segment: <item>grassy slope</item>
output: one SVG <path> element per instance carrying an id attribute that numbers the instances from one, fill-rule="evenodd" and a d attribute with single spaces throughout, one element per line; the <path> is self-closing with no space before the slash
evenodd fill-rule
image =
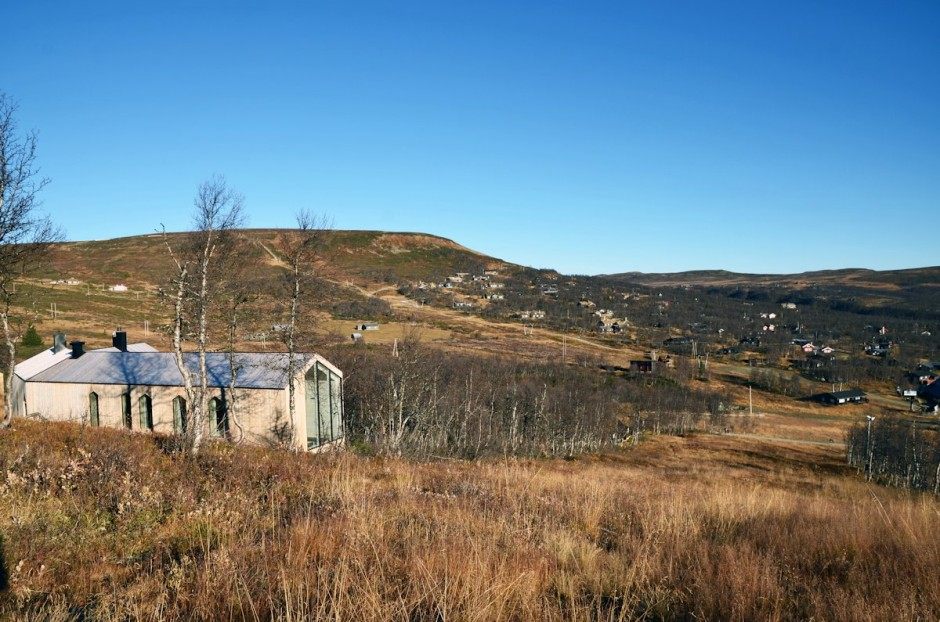
<path id="1" fill-rule="evenodd" d="M 866 486 L 846 473 L 840 456 L 830 449 L 784 446 L 717 437 L 659 438 L 615 455 L 572 461 L 501 461 L 417 463 L 344 456 L 306 456 L 255 448 L 214 447 L 194 461 L 163 453 L 150 436 L 21 421 L 14 432 L 0 435 L 0 530 L 8 591 L 0 596 L 0 616 L 62 618 L 94 613 L 95 619 L 212 618 L 471 620 L 683 618 L 728 619 L 937 619 L 940 610 L 935 570 L 940 564 L 936 500 Z"/>

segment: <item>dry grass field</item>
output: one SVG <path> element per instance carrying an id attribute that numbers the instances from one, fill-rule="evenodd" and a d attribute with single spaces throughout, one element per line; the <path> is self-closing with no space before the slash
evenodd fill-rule
<path id="1" fill-rule="evenodd" d="M 507 460 L 415 462 L 344 455 L 312 456 L 217 444 L 195 460 L 164 452 L 158 438 L 71 425 L 18 421 L 14 430 L 0 435 L 0 533 L 2 537 L 0 615 L 18 619 L 213 619 L 522 620 L 729 619 L 926 620 L 940 617 L 940 599 L 936 571 L 940 566 L 940 503 L 934 498 L 868 485 L 846 467 L 839 449 L 721 436 L 653 437 L 638 446 L 574 460 Z"/>

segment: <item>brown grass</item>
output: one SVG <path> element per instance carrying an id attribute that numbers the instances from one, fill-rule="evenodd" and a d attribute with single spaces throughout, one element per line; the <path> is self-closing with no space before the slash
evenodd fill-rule
<path id="1" fill-rule="evenodd" d="M 844 467 L 835 450 L 770 444 L 721 437 L 653 438 L 634 449 L 575 461 L 414 462 L 343 455 L 311 456 L 218 445 L 194 461 L 162 452 L 154 438 L 115 431 L 22 421 L 0 436 L 0 532 L 9 588 L 0 594 L 0 616 L 49 619 L 314 619 L 418 620 L 705 619 L 937 619 L 940 613 L 938 522 L 940 507 L 935 499 L 867 486 Z"/>

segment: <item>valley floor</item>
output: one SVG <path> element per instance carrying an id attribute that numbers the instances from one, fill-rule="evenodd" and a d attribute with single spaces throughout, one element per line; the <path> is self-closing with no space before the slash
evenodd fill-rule
<path id="1" fill-rule="evenodd" d="M 868 485 L 845 465 L 840 445 L 767 440 L 766 435 L 653 437 L 638 446 L 572 460 L 413 461 L 344 455 L 310 456 L 217 444 L 194 460 L 163 452 L 155 438 L 70 425 L 18 421 L 14 430 L 0 435 L 0 617 L 55 619 L 313 619 L 420 620 L 641 619 L 937 619 L 940 615 L 936 570 L 940 565 L 940 504 L 935 498 Z"/>

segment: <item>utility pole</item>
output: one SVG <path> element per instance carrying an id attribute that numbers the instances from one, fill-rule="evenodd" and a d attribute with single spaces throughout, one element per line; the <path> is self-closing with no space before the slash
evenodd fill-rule
<path id="1" fill-rule="evenodd" d="M 567 336 L 563 334 L 563 364 L 566 363 L 567 343 Z"/>
<path id="2" fill-rule="evenodd" d="M 867 456 L 866 465 L 866 477 L 869 481 L 871 480 L 872 460 L 871 434 L 872 424 L 875 419 L 875 416 L 867 415 L 867 435 L 866 452 Z"/>
<path id="3" fill-rule="evenodd" d="M 752 392 L 752 388 L 750 384 L 749 385 L 749 411 L 751 418 L 753 415 L 753 409 Z"/>

